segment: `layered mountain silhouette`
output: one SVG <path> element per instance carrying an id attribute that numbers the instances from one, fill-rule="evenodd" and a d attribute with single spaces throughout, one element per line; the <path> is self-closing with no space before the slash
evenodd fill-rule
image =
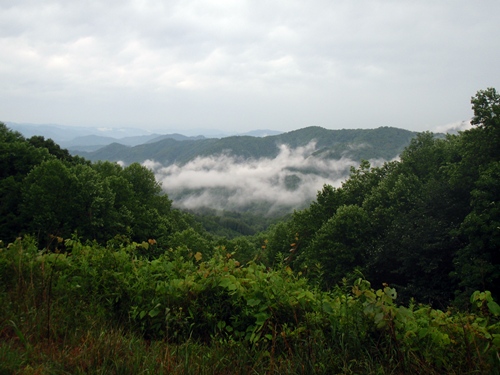
<path id="1" fill-rule="evenodd" d="M 391 127 L 382 127 L 375 129 L 354 129 L 331 130 L 320 127 L 313 126 L 289 132 L 265 137 L 241 136 L 233 136 L 221 138 L 210 138 L 194 139 L 186 137 L 180 138 L 165 136 L 148 139 L 146 143 L 132 146 L 116 142 L 91 152 L 86 152 L 79 150 L 69 150 L 92 161 L 104 160 L 111 161 L 120 161 L 127 164 L 149 160 L 153 160 L 165 166 L 175 164 L 182 165 L 198 157 L 226 154 L 234 157 L 244 159 L 275 158 L 280 151 L 279 145 L 286 145 L 291 148 L 305 147 L 311 143 L 315 143 L 314 151 L 311 156 L 320 158 L 337 159 L 344 157 L 354 160 L 369 159 L 382 159 L 389 160 L 396 157 L 416 134 L 415 132 Z"/>

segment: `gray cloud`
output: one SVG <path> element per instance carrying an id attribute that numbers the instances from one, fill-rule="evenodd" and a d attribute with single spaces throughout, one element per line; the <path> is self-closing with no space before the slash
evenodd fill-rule
<path id="1" fill-rule="evenodd" d="M 311 125 L 329 128 L 395 126 L 416 130 L 432 129 L 436 126 L 469 119 L 471 115 L 469 99 L 477 90 L 500 84 L 497 63 L 500 57 L 499 24 L 496 16 L 500 10 L 500 4 L 497 0 L 469 1 L 396 1 L 392 0 L 330 1 L 245 1 L 189 0 L 185 1 L 135 0 L 116 1 L 6 0 L 0 4 L 0 47 L 4 52 L 0 58 L 0 120 L 19 122 L 59 122 L 64 124 L 111 126 L 123 125 L 178 129 L 210 127 L 246 130 L 265 127 L 280 130 L 290 130 Z"/>
<path id="2" fill-rule="evenodd" d="M 315 144 L 311 142 L 308 146 L 292 149 L 284 145 L 280 146 L 279 155 L 273 159 L 265 158 L 250 160 L 241 160 L 229 155 L 222 155 L 198 158 L 182 166 L 174 165 L 163 167 L 159 162 L 147 161 L 143 164 L 154 171 L 157 179 L 178 207 L 192 209 L 204 206 L 219 209 L 238 210 L 255 203 L 264 203 L 270 212 L 280 208 L 299 208 L 311 202 L 324 184 L 339 186 L 346 177 L 351 166 L 357 166 L 358 163 L 347 158 L 336 160 L 315 158 L 310 156 L 315 150 Z M 384 160 L 370 160 L 373 166 L 383 165 Z"/>

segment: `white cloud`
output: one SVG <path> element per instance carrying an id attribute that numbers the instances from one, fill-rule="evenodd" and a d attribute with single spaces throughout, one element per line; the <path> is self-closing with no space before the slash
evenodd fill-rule
<path id="1" fill-rule="evenodd" d="M 435 128 L 435 132 L 442 133 L 456 133 L 460 131 L 464 131 L 472 128 L 471 122 L 469 121 L 463 121 L 459 122 L 456 122 L 439 126 Z"/>
<path id="2" fill-rule="evenodd" d="M 326 184 L 337 186 L 346 178 L 350 167 L 358 165 L 358 163 L 345 157 L 339 160 L 321 159 L 310 156 L 315 150 L 315 143 L 311 143 L 307 146 L 292 149 L 284 145 L 280 146 L 280 151 L 277 157 L 273 159 L 266 158 L 246 160 L 242 160 L 229 155 L 222 155 L 207 157 L 199 157 L 182 166 L 174 165 L 163 167 L 160 163 L 149 160 L 142 164 L 154 171 L 157 179 L 178 207 L 191 209 L 205 206 L 219 209 L 228 209 L 237 210 L 254 203 L 265 203 L 270 211 L 281 207 L 300 208 L 314 200 L 318 191 Z M 382 165 L 384 160 L 372 160 L 372 166 Z"/>

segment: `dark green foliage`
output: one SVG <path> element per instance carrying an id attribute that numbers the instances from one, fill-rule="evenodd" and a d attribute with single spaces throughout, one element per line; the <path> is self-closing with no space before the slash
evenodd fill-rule
<path id="1" fill-rule="evenodd" d="M 374 290 L 366 280 L 355 279 L 351 286 L 322 292 L 310 286 L 305 278 L 297 277 L 287 266 L 270 270 L 253 262 L 244 266 L 221 248 L 215 249 L 213 257 L 199 258 L 174 249 L 149 262 L 137 254 L 145 244 L 134 243 L 114 249 L 93 244 L 86 245 L 74 240 L 65 240 L 67 252 L 39 250 L 31 239 L 25 238 L 0 248 L 0 371 L 6 373 L 31 372 L 35 369 L 43 373 L 138 373 L 143 372 L 172 374 L 199 373 L 304 373 L 312 374 L 399 373 L 411 374 L 474 373 L 498 374 L 500 341 L 500 308 L 489 291 L 474 291 L 470 300 L 471 313 L 436 310 L 427 305 L 410 304 L 407 308 L 397 304 L 397 290 L 387 286 Z"/>
<path id="2" fill-rule="evenodd" d="M 0 237 L 6 240 L 12 240 L 21 233 L 22 221 L 20 218 L 20 199 L 23 179 L 35 166 L 42 162 L 51 158 L 47 149 L 34 147 L 24 139 L 20 133 L 10 131 L 4 124 L 0 122 L 0 224 Z"/>
<path id="3" fill-rule="evenodd" d="M 29 233 L 36 233 L 43 242 L 52 236 L 68 238 L 74 231 L 83 238 L 104 242 L 119 234 L 130 235 L 132 239 L 141 240 L 163 236 L 168 233 L 168 216 L 170 212 L 170 202 L 168 198 L 160 195 L 160 188 L 151 172 L 144 167 L 134 164 L 127 168 L 105 166 L 101 164 L 96 168 L 83 164 L 68 166 L 58 160 L 51 160 L 41 164 L 28 174 L 23 183 L 21 214 L 28 226 L 24 229 Z"/>
<path id="4" fill-rule="evenodd" d="M 498 183 L 500 179 L 499 164 L 500 160 L 499 125 L 500 97 L 493 88 L 478 92 L 472 101 L 474 113 L 472 122 L 476 127 L 458 135 L 438 137 L 429 132 L 418 134 L 402 152 L 400 161 L 390 162 L 379 168 L 372 168 L 366 161 L 357 169 L 352 169 L 349 177 L 340 188 L 325 186 L 309 208 L 294 213 L 292 220 L 269 235 L 269 246 L 275 254 L 286 254 L 295 235 L 299 240 L 293 250 L 295 261 L 289 264 L 298 272 L 304 272 L 306 265 L 311 279 L 318 279 L 322 287 L 330 287 L 357 270 L 377 285 L 388 283 L 398 287 L 402 300 L 408 302 L 411 298 L 445 308 L 453 299 L 460 304 L 475 289 L 490 289 L 495 297 L 500 294 L 500 243 L 499 236 L 500 220 Z"/>
<path id="5" fill-rule="evenodd" d="M 44 148 L 36 148 L 26 141 L 19 133 L 10 131 L 3 123 L 0 123 L 0 178 L 7 178 L 12 176 L 17 180 L 21 180 L 34 166 L 50 158 L 48 150 Z"/>
<path id="6" fill-rule="evenodd" d="M 36 136 L 26 140 L 18 133 L 10 131 L 6 126 L 0 123 L 0 167 L 0 194 L 1 202 L 0 233 L 5 240 L 12 240 L 22 234 L 33 233 L 43 245 L 53 244 L 55 238 L 68 238 L 75 234 L 85 240 L 95 240 L 102 243 L 121 236 L 130 240 L 141 241 L 153 239 L 159 244 L 168 243 L 168 238 L 172 233 L 186 229 L 190 226 L 186 221 L 187 216 L 171 209 L 171 201 L 164 195 L 152 172 L 136 163 L 124 168 L 115 163 L 103 162 L 92 164 L 78 157 L 72 157 L 51 140 Z"/>
<path id="7" fill-rule="evenodd" d="M 192 228 L 182 231 L 174 233 L 169 237 L 168 242 L 168 246 L 170 249 L 174 249 L 179 252 L 183 252 L 186 256 L 190 254 L 192 255 L 197 253 L 204 254 L 203 256 L 206 258 L 211 256 L 212 252 L 211 244 L 209 240 L 198 233 Z"/>
<path id="8" fill-rule="evenodd" d="M 85 216 L 80 218 L 80 205 L 77 197 L 79 180 L 76 174 L 71 171 L 68 167 L 59 160 L 53 159 L 39 165 L 30 172 L 23 182 L 22 203 L 21 210 L 24 222 L 29 223 L 28 232 L 39 234 L 41 239 L 45 241 L 50 235 L 64 237 L 69 237 L 78 221 L 85 220 Z"/>
<path id="9" fill-rule="evenodd" d="M 500 95 L 497 93 L 495 88 L 489 88 L 485 90 L 479 90 L 476 95 L 470 100 L 473 105 L 474 113 L 471 123 L 479 127 L 479 128 L 490 129 L 496 132 L 500 131 Z"/>
<path id="10" fill-rule="evenodd" d="M 333 216 L 321 226 L 321 227 L 315 234 L 305 256 L 306 261 L 310 262 L 309 267 L 313 267 L 316 262 L 322 265 L 323 275 L 321 282 L 325 288 L 329 289 L 333 287 L 338 283 L 346 276 L 352 273 L 358 267 L 367 263 L 367 258 L 370 247 L 370 241 L 372 234 L 372 229 L 368 215 L 364 209 L 355 205 L 344 205 L 339 207 Z"/>
<path id="11" fill-rule="evenodd" d="M 200 208 L 200 209 L 188 211 L 192 214 L 194 219 L 202 225 L 204 229 L 214 235 L 225 237 L 231 239 L 236 237 L 252 235 L 265 230 L 272 224 L 277 222 L 284 221 L 290 216 L 265 217 L 247 212 L 240 212 L 220 211 L 208 208 Z"/>
<path id="12" fill-rule="evenodd" d="M 468 241 L 467 245 L 458 252 L 455 265 L 461 280 L 460 284 L 465 287 L 467 292 L 479 287 L 487 285 L 495 295 L 500 295 L 500 172 L 500 161 L 490 163 L 487 169 L 482 171 L 475 185 L 475 189 L 471 193 L 471 211 L 466 217 L 460 227 L 460 232 Z"/>
<path id="13" fill-rule="evenodd" d="M 58 159 L 67 162 L 76 164 L 81 163 L 85 163 L 84 159 L 80 157 L 71 155 L 68 150 L 62 148 L 51 139 L 46 139 L 42 136 L 33 136 L 27 140 L 27 141 L 36 148 L 41 149 L 46 148 L 50 154 L 54 156 Z"/>

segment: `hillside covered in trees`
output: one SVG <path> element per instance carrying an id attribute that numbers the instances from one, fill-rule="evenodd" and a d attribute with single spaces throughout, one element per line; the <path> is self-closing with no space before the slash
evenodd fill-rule
<path id="1" fill-rule="evenodd" d="M 474 128 L 445 138 L 428 133 L 418 134 L 402 152 L 399 159 L 374 168 L 366 160 L 338 187 L 325 185 L 311 205 L 268 227 L 237 228 L 237 217 L 225 217 L 235 230 L 227 236 L 205 218 L 202 226 L 191 214 L 176 210 L 150 171 L 137 163 L 124 167 L 112 162 L 89 162 L 40 137 L 25 138 L 0 124 L 0 239 L 0 352 L 0 370 L 6 372 L 38 366 L 52 373 L 149 371 L 157 373 L 204 373 L 211 368 L 216 373 L 307 373 L 497 373 L 500 366 L 500 306 L 495 302 L 500 293 L 500 95 L 492 88 L 480 91 L 472 99 Z M 62 344 L 63 353 L 54 349 Z"/>
<path id="2" fill-rule="evenodd" d="M 286 145 L 291 148 L 304 147 L 313 142 L 317 143 L 315 157 L 340 159 L 342 156 L 351 158 L 355 160 L 380 158 L 388 160 L 397 156 L 416 133 L 407 130 L 387 127 L 382 127 L 375 129 L 352 129 L 330 130 L 319 127 L 312 126 L 282 134 L 264 137 L 242 136 L 233 136 L 221 138 L 195 139 L 182 139 L 166 138 L 131 147 L 124 144 L 114 143 L 92 152 L 73 151 L 78 155 L 92 161 L 121 161 L 128 164 L 135 162 L 141 163 L 147 160 L 153 160 L 165 166 L 173 164 L 183 165 L 197 158 L 225 154 L 245 159 L 274 158 L 280 153 L 279 145 Z"/>

